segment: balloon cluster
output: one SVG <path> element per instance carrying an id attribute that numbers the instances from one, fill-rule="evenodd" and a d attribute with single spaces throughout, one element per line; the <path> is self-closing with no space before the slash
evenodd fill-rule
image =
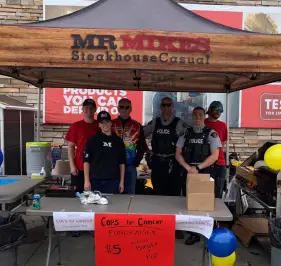
<path id="1" fill-rule="evenodd" d="M 264 160 L 267 166 L 273 170 L 278 171 L 280 171 L 281 169 L 281 144 L 276 144 L 267 149 L 264 156 Z"/>
<path id="2" fill-rule="evenodd" d="M 230 230 L 223 228 L 219 228 L 215 230 L 214 230 L 211 236 L 208 240 L 207 245 L 208 249 L 211 254 L 211 257 L 213 266 L 233 266 L 235 263 L 236 259 L 236 255 L 235 251 L 237 247 L 237 241 L 235 236 Z"/>

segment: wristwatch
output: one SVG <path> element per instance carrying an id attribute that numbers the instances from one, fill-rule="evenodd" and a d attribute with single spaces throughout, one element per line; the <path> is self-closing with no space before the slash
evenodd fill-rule
<path id="1" fill-rule="evenodd" d="M 196 166 L 196 170 L 199 172 L 201 170 L 197 164 Z"/>

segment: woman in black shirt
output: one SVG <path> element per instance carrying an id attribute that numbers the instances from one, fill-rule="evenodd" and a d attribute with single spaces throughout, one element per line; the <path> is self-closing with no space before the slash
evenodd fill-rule
<path id="1" fill-rule="evenodd" d="M 124 144 L 122 139 L 112 132 L 111 126 L 112 126 L 110 113 L 102 110 L 98 115 L 97 120 L 98 120 L 101 131 L 87 141 L 85 148 L 83 157 L 84 165 L 84 173 L 85 177 L 84 190 L 96 190 L 104 193 L 108 193 L 112 194 L 121 193 L 124 191 L 124 178 L 126 158 L 126 153 Z"/>

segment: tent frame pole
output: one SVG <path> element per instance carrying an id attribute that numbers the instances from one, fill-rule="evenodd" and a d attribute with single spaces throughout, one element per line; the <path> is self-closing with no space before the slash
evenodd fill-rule
<path id="1" fill-rule="evenodd" d="M 37 99 L 38 101 L 37 116 L 36 134 L 36 141 L 39 142 L 40 142 L 40 125 L 41 109 L 41 98 L 42 86 L 43 86 L 41 82 L 38 87 L 38 99 Z"/>
<path id="2" fill-rule="evenodd" d="M 226 187 L 228 187 L 230 175 L 230 171 L 229 164 L 230 166 L 229 156 L 230 152 L 229 145 L 229 129 L 230 119 L 230 115 L 229 111 L 230 111 L 229 105 L 230 91 L 230 86 L 227 86 L 226 89 L 226 118 L 227 134 L 226 151 Z"/>

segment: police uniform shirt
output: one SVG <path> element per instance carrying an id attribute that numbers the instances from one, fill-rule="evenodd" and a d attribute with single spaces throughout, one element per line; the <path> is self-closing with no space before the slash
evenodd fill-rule
<path id="1" fill-rule="evenodd" d="M 188 125 L 181 119 L 179 119 L 179 120 L 176 127 L 176 133 L 178 137 L 183 136 L 185 132 L 188 127 Z M 149 124 L 142 129 L 144 129 L 144 133 L 145 137 L 146 137 L 150 136 L 153 132 L 155 128 L 156 124 L 156 119 L 154 119 L 148 123 Z M 163 117 L 161 116 L 160 118 L 163 125 L 163 126 L 167 126 L 171 124 L 175 117 L 176 116 L 171 116 L 171 118 L 165 121 Z"/>
<path id="2" fill-rule="evenodd" d="M 120 165 L 126 164 L 126 152 L 123 140 L 114 133 L 109 136 L 99 131 L 94 137 L 89 138 L 87 142 L 84 150 L 83 161 L 90 163 L 90 179 L 97 179 L 101 180 L 110 179 L 120 179 Z"/>
<path id="3" fill-rule="evenodd" d="M 209 134 L 208 139 L 208 140 L 210 144 L 210 148 L 211 152 L 217 149 L 223 148 L 222 147 L 222 145 L 217 133 L 212 129 Z M 186 140 L 184 135 L 182 135 L 178 140 L 177 144 L 175 145 L 179 148 L 183 148 Z M 197 129 L 193 128 L 194 132 L 197 133 L 202 133 L 202 131 L 204 127 Z"/>

